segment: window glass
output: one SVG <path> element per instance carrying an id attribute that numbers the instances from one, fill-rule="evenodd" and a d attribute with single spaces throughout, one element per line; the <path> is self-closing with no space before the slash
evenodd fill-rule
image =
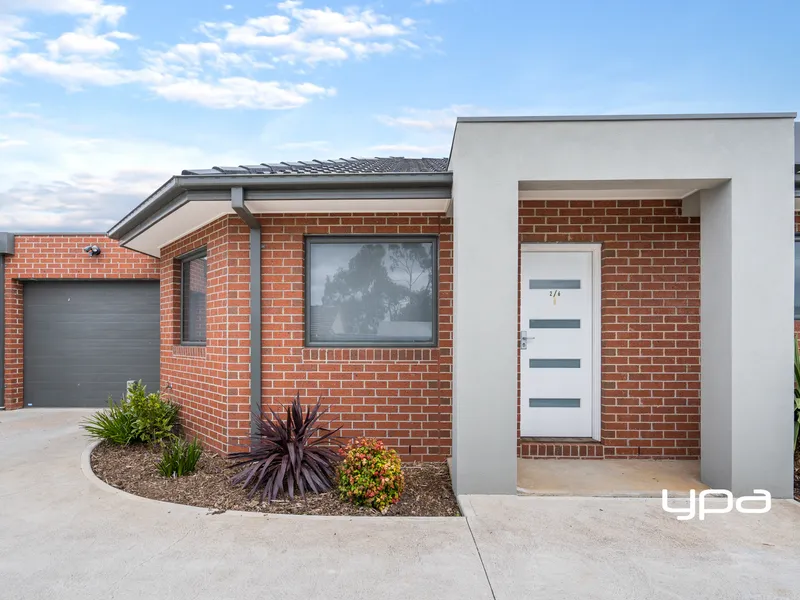
<path id="1" fill-rule="evenodd" d="M 207 258 L 204 254 L 184 260 L 182 264 L 182 342 L 197 343 L 206 343 L 206 313 L 207 291 Z"/>
<path id="2" fill-rule="evenodd" d="M 373 239 L 367 238 L 341 239 L 309 238 L 307 249 L 307 270 L 306 327 L 308 342 L 313 345 L 423 345 L 434 345 L 436 337 L 436 244 L 434 238 Z"/>

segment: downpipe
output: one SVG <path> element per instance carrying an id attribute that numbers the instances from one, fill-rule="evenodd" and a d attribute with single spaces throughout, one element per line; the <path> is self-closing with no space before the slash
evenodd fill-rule
<path id="1" fill-rule="evenodd" d="M 261 413 L 262 391 L 262 353 L 261 312 L 261 226 L 257 218 L 253 215 L 245 204 L 243 187 L 232 187 L 231 192 L 231 205 L 233 210 L 249 226 L 250 300 L 250 390 L 250 431 L 253 436 L 258 433 L 258 418 Z"/>

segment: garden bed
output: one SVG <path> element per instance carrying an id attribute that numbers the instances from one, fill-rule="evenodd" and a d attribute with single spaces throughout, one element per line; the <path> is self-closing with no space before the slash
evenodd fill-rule
<path id="1" fill-rule="evenodd" d="M 180 478 L 166 478 L 160 475 L 156 466 L 161 456 L 159 449 L 145 445 L 118 446 L 103 442 L 93 450 L 91 461 L 93 471 L 101 480 L 114 487 L 136 495 L 158 500 L 206 508 L 215 512 L 234 510 L 279 514 L 365 516 L 383 516 L 379 511 L 355 506 L 341 500 L 334 491 L 318 494 L 307 494 L 305 500 L 281 498 L 271 503 L 261 503 L 258 496 L 248 499 L 246 490 L 231 485 L 230 480 L 236 471 L 227 460 L 210 453 L 204 453 L 199 462 L 195 473 Z M 452 489 L 446 462 L 431 463 L 408 463 L 403 465 L 405 488 L 400 500 L 386 511 L 386 516 L 459 516 L 459 511 Z"/>
<path id="2" fill-rule="evenodd" d="M 794 495 L 796 500 L 800 502 L 800 450 L 795 455 L 795 467 L 794 476 L 795 474 L 794 483 Z"/>

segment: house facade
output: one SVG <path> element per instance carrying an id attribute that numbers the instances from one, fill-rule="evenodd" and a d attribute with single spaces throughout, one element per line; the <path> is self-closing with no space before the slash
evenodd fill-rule
<path id="1" fill-rule="evenodd" d="M 157 351 L 159 342 L 159 265 L 157 259 L 123 248 L 103 233 L 30 233 L 18 234 L 0 233 L 0 317 L 0 408 L 11 410 L 26 407 L 104 407 L 110 394 L 118 399 L 124 393 L 126 381 L 142 379 L 152 390 L 159 386 L 159 363 Z M 101 252 L 91 257 L 93 246 Z"/>
<path id="2" fill-rule="evenodd" d="M 187 428 L 210 448 L 225 454 L 246 445 L 254 411 L 283 404 L 297 392 L 308 402 L 321 397 L 345 436 L 379 436 L 409 460 L 440 460 L 451 456 L 456 493 L 516 493 L 516 457 L 700 459 L 703 482 L 742 494 L 758 488 L 786 498 L 792 494 L 791 424 L 792 254 L 794 199 L 794 114 L 458 119 L 449 159 L 345 159 L 188 170 L 172 178 L 108 232 L 113 241 L 156 270 L 160 285 L 160 389 L 181 404 Z"/>

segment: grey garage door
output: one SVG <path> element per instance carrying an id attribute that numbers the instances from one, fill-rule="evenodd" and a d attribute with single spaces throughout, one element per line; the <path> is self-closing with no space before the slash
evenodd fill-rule
<path id="1" fill-rule="evenodd" d="M 126 388 L 126 381 L 141 379 L 153 392 L 159 386 L 159 283 L 150 281 L 68 281 L 64 282 L 28 282 L 24 284 L 24 405 L 36 407 L 106 407 L 109 395 L 118 400 Z"/>

